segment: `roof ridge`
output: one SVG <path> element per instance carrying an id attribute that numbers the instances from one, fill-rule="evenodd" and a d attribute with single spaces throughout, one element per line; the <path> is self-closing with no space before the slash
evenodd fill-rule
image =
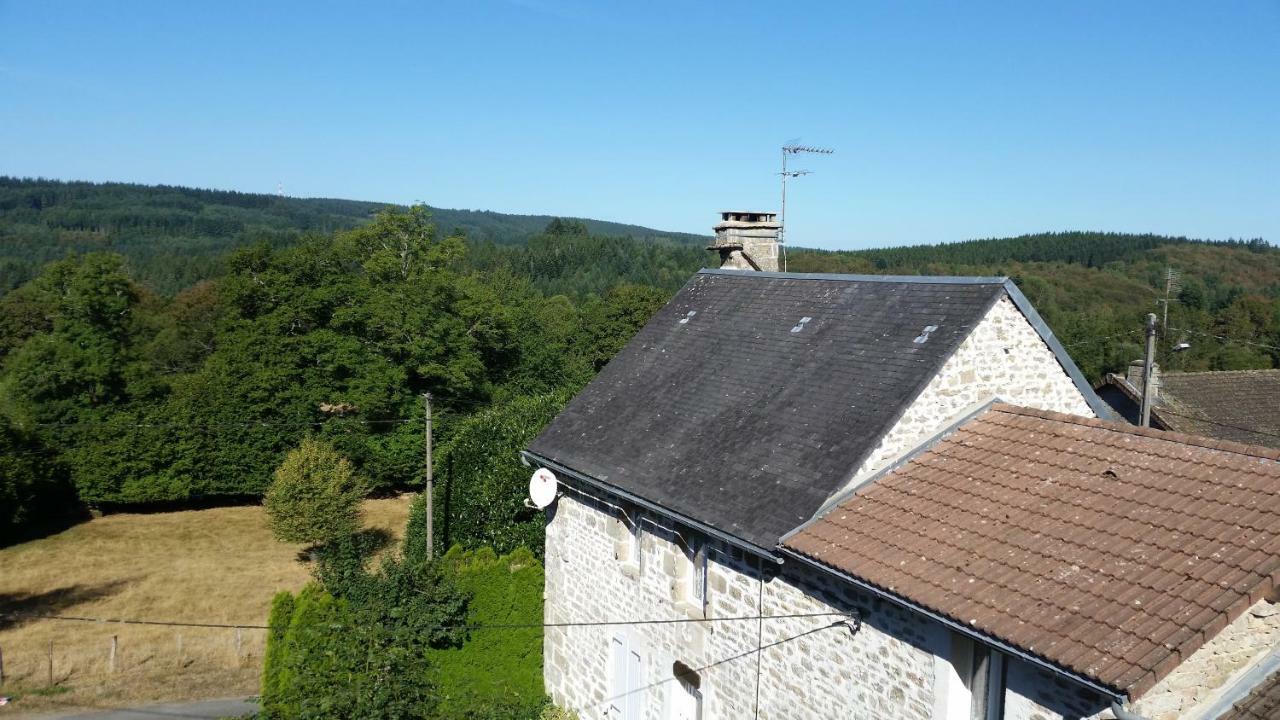
<path id="1" fill-rule="evenodd" d="M 698 275 L 721 275 L 783 279 L 824 281 L 865 282 L 891 282 L 921 284 L 1001 285 L 1009 280 L 1009 276 L 955 276 L 933 275 L 894 275 L 788 272 L 743 270 L 724 268 L 703 268 L 698 271 Z"/>
<path id="2" fill-rule="evenodd" d="M 1003 412 L 1008 414 L 1021 415 L 1133 435 L 1158 440 L 1276 461 L 1280 461 L 1280 450 L 1263 446 L 1209 438 L 1173 431 L 1166 431 L 1140 427 L 1118 422 L 1020 406 L 997 401 L 987 412 Z M 974 418 L 976 420 L 987 413 L 982 413 Z"/>
<path id="3" fill-rule="evenodd" d="M 1271 373 L 1280 374 L 1280 368 L 1260 368 L 1256 369 L 1220 370 L 1198 371 L 1171 371 L 1161 370 L 1161 376 L 1208 376 L 1235 375 L 1257 373 Z"/>

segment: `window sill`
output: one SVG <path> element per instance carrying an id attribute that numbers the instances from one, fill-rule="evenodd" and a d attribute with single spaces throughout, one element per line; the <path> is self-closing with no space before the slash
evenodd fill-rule
<path id="1" fill-rule="evenodd" d="M 678 611 L 686 615 L 689 619 L 696 620 L 705 620 L 707 616 L 704 605 L 691 602 L 684 600 L 678 600 L 675 604 Z"/>
<path id="2" fill-rule="evenodd" d="M 642 574 L 639 565 L 632 563 L 623 563 L 620 567 L 623 575 L 629 578 L 639 580 Z"/>

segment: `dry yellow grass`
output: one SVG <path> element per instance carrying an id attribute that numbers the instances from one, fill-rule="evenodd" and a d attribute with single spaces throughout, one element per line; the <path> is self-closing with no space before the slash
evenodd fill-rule
<path id="1" fill-rule="evenodd" d="M 225 624 L 265 625 L 272 596 L 279 590 L 297 590 L 310 579 L 310 566 L 297 558 L 303 546 L 280 543 L 270 535 L 262 508 L 254 506 L 151 514 L 119 514 L 92 520 L 57 535 L 0 550 L 0 608 L 11 612 Z M 0 642 L 6 678 L 0 695 L 21 695 L 13 705 L 0 709 L 0 718 L 77 707 L 117 707 L 157 702 L 256 694 L 265 633 L 258 629 L 230 629 L 146 626 L 49 620 L 0 621 Z M 367 501 L 364 507 L 365 527 L 384 529 L 398 540 L 406 523 L 411 496 Z M 48 651 L 52 641 L 54 684 L 65 691 L 44 698 L 29 692 L 48 685 Z M 113 635 L 117 641 L 116 668 L 111 673 L 109 656 Z"/>

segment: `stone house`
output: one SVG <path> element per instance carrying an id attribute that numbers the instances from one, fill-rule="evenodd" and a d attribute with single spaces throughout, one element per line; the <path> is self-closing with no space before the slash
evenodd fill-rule
<path id="1" fill-rule="evenodd" d="M 1074 654 L 1062 658 L 1024 639 L 1073 638 L 1076 615 L 1051 612 L 1006 592 L 996 569 L 968 576 L 956 570 L 1013 550 L 969 526 L 990 521 L 997 541 L 1015 528 L 997 525 L 1002 511 L 1047 496 L 1026 492 L 1004 498 L 974 490 L 960 511 L 942 514 L 959 487 L 992 488 L 987 479 L 1053 452 L 1068 458 L 1096 440 L 1022 444 L 1026 429 L 988 449 L 991 464 L 916 487 L 935 506 L 885 509 L 869 559 L 845 542 L 858 528 L 835 524 L 866 493 L 935 458 L 929 450 L 964 432 L 980 435 L 993 412 L 1112 434 L 1111 425 L 1092 419 L 1109 413 L 1019 290 L 1008 279 L 805 275 L 753 270 L 774 253 L 754 250 L 747 270 L 707 270 L 696 275 L 522 453 L 526 463 L 553 471 L 560 481 L 560 496 L 547 508 L 544 669 L 546 689 L 556 702 L 586 718 L 706 720 L 712 718 L 1082 718 L 1141 710 L 1142 698 L 1176 698 L 1179 710 L 1231 696 L 1245 675 L 1257 675 L 1275 639 L 1264 583 L 1245 587 L 1228 607 L 1187 617 L 1180 600 L 1146 601 L 1154 615 L 1129 618 L 1125 638 L 1142 637 L 1143 621 L 1172 615 L 1194 636 L 1157 658 L 1141 658 L 1149 674 L 1105 674 Z M 1114 462 L 1177 462 L 1206 469 L 1209 486 L 1188 486 L 1193 493 L 1258 479 L 1249 472 L 1277 473 L 1276 458 L 1208 447 L 1180 437 L 1164 448 Z M 1027 568 L 1020 581 L 1055 589 L 1057 607 L 1075 608 L 1074 583 L 1108 583 L 1116 568 L 1061 564 L 1075 557 L 1063 549 L 1057 562 Z M 900 549 L 909 545 L 925 561 L 941 561 L 953 574 L 910 587 L 874 574 L 887 558 L 912 566 Z M 1267 577 L 1271 537 L 1248 536 L 1252 577 Z M 935 595 L 997 604 L 989 617 L 963 618 Z M 1164 556 L 1124 553 L 1124 541 L 1111 538 L 1127 569 Z M 721 233 L 722 256 L 730 260 L 748 244 Z M 1042 635 L 1018 635 L 1024 617 L 1034 619 Z M 1076 513 L 1082 533 L 1107 530 Z M 735 218 L 758 230 L 770 217 Z M 1236 452 L 1226 465 L 1213 453 Z"/>

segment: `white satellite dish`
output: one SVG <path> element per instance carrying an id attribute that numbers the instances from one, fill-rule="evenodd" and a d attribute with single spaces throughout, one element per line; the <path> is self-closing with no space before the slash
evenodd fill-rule
<path id="1" fill-rule="evenodd" d="M 532 503 L 537 509 L 543 509 L 550 505 L 556 498 L 558 487 L 558 482 L 554 473 L 546 468 L 540 468 L 532 474 L 529 487 L 529 496 Z"/>

